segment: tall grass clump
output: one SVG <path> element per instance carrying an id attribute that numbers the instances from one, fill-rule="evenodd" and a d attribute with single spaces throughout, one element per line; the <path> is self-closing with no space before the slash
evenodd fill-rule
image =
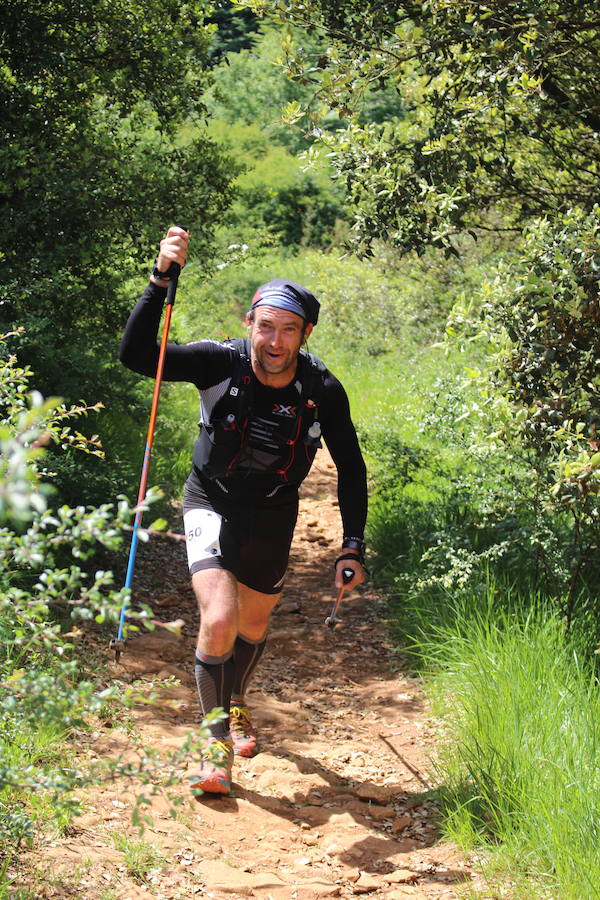
<path id="1" fill-rule="evenodd" d="M 469 422 L 462 416 L 474 396 L 458 389 L 460 364 L 449 359 L 445 374 L 427 382 L 406 408 L 412 412 L 391 432 L 378 428 L 366 434 L 376 485 L 371 504 L 369 542 L 375 577 L 388 588 L 390 622 L 399 647 L 409 654 L 435 701 L 442 720 L 443 749 L 436 761 L 445 832 L 467 849 L 485 848 L 496 883 L 514 883 L 513 897 L 523 900 L 554 897 L 564 900 L 587 900 L 600 894 L 600 865 L 597 852 L 600 822 L 599 695 L 595 669 L 598 621 L 592 581 L 578 599 L 577 612 L 566 629 L 564 607 L 546 562 L 551 557 L 557 570 L 569 553 L 568 521 L 539 501 L 526 456 L 515 447 L 509 452 L 480 438 L 487 424 Z"/>
<path id="2" fill-rule="evenodd" d="M 559 897 L 563 900 L 587 900 L 600 895 L 600 757 L 600 693 L 593 669 L 579 649 L 577 638 L 566 633 L 560 615 L 542 602 L 531 604 L 527 610 L 507 597 L 500 605 L 492 587 L 486 596 L 456 596 L 452 617 L 432 629 L 428 626 L 426 612 L 421 610 L 421 630 L 416 649 L 433 674 L 429 685 L 445 718 L 445 742 L 437 763 L 447 833 L 464 847 L 484 844 L 502 864 L 502 873 L 527 889 L 517 897 Z"/>

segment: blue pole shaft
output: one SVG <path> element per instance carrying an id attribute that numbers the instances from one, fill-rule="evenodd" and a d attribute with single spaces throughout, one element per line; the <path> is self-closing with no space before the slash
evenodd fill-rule
<path id="1" fill-rule="evenodd" d="M 133 577 L 137 550 L 139 539 L 139 529 L 141 525 L 142 517 L 142 511 L 138 510 L 135 517 L 126 573 L 124 588 L 131 590 L 133 582 Z M 124 625 L 126 620 L 127 612 L 127 602 L 125 599 L 121 609 L 117 637 L 117 641 L 122 641 Z M 146 446 L 142 471 L 142 479 L 147 481 L 147 477 L 150 463 L 151 453 L 151 448 L 147 443 Z"/>
<path id="2" fill-rule="evenodd" d="M 172 310 L 175 300 L 175 295 L 180 267 L 174 262 L 171 267 L 172 273 L 167 292 L 165 318 L 159 353 L 157 369 L 145 450 L 137 502 L 138 508 L 143 502 L 146 495 L 147 483 L 161 386 Z M 135 516 L 124 588 L 131 590 L 142 516 L 142 510 L 138 509 Z M 128 602 L 126 597 L 123 603 L 120 614 L 118 632 L 116 640 L 118 644 L 122 642 L 125 622 L 127 615 Z"/>

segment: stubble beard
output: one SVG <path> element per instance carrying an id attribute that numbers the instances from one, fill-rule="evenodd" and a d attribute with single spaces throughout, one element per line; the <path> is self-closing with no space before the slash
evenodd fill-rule
<path id="1" fill-rule="evenodd" d="M 268 374 L 282 374 L 293 367 L 293 354 L 288 353 L 279 360 L 270 360 L 266 354 L 261 353 L 256 354 L 257 363 L 262 370 Z"/>
<path id="2" fill-rule="evenodd" d="M 273 360 L 268 357 L 268 353 L 266 347 L 262 347 L 257 349 L 253 348 L 254 352 L 254 357 L 258 366 L 265 374 L 272 375 L 282 375 L 288 371 L 292 377 L 296 368 L 299 349 L 295 352 L 287 349 L 279 360 Z"/>

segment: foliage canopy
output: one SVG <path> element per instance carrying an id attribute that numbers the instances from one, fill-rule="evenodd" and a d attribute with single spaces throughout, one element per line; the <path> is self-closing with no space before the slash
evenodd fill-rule
<path id="1" fill-rule="evenodd" d="M 440 0 L 387 2 L 311 0 L 298 4 L 282 0 L 247 0 L 246 5 L 306 31 L 322 30 L 328 47 L 317 56 L 289 41 L 284 53 L 289 72 L 314 86 L 314 102 L 305 109 L 310 128 L 318 130 L 323 107 L 336 110 L 347 127 L 323 136 L 331 150 L 335 166 L 357 208 L 356 231 L 358 244 L 368 251 L 374 238 L 388 238 L 403 250 L 424 248 L 429 243 L 452 249 L 454 235 L 491 228 L 518 229 L 529 218 L 576 206 L 590 210 L 596 196 L 600 155 L 597 134 L 600 129 L 600 40 L 594 8 L 584 0 L 492 0 L 488 2 Z M 361 122 L 361 102 L 379 92 L 388 92 L 387 120 L 380 122 Z M 389 105 L 389 88 L 397 92 L 395 115 Z"/>
<path id="2" fill-rule="evenodd" d="M 211 6 L 201 0 L 180 5 L 172 0 L 153 0 L 149 3 L 63 0 L 5 0 L 0 5 L 0 164 L 3 175 L 0 187 L 0 207 L 4 224 L 0 240 L 3 275 L 0 291 L 0 329 L 26 328 L 18 349 L 20 361 L 31 365 L 45 394 L 57 394 L 74 401 L 85 395 L 111 406 L 121 422 L 127 399 L 122 371 L 116 379 L 116 343 L 125 315 L 126 282 L 148 259 L 167 223 L 179 222 L 195 229 L 198 254 L 209 260 L 215 225 L 230 201 L 233 166 L 199 127 L 185 142 L 177 137 L 182 121 L 202 122 L 211 30 L 203 21 Z"/>

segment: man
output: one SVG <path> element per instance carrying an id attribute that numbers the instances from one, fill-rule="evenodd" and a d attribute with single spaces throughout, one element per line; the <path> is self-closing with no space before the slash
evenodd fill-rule
<path id="1" fill-rule="evenodd" d="M 335 587 L 341 587 L 344 567 L 353 571 L 349 589 L 364 581 L 363 535 L 367 508 L 366 472 L 343 387 L 320 361 L 301 350 L 318 319 L 319 303 L 311 292 L 296 283 L 277 278 L 257 290 L 246 318 L 249 339 L 221 342 L 205 340 L 185 345 L 167 345 L 163 378 L 194 383 L 200 392 L 201 430 L 194 449 L 192 470 L 184 488 L 183 506 L 189 568 L 201 615 L 194 668 L 202 714 L 221 706 L 228 717 L 212 725 L 211 751 L 191 785 L 209 793 L 229 793 L 234 752 L 249 757 L 258 751 L 257 737 L 245 701 L 246 688 L 264 649 L 270 615 L 281 594 L 298 510 L 298 487 L 308 472 L 323 435 L 338 470 L 338 493 L 344 536 L 335 568 Z M 171 226 L 161 244 L 150 282 L 128 320 L 121 347 L 121 362 L 143 375 L 155 376 L 158 357 L 157 334 L 172 262 L 185 266 L 190 236 L 183 229 Z"/>

